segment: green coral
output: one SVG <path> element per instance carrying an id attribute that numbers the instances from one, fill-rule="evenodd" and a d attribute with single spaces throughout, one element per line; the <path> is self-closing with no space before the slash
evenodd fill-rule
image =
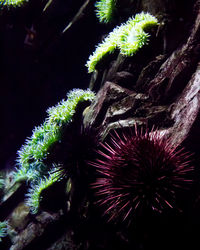
<path id="1" fill-rule="evenodd" d="M 27 195 L 27 203 L 30 207 L 32 213 L 37 213 L 39 206 L 41 198 L 41 192 L 49 187 L 59 180 L 61 176 L 62 172 L 58 166 L 53 163 L 48 166 L 44 163 L 50 153 L 50 149 L 54 144 L 54 143 L 62 140 L 62 134 L 67 125 L 73 120 L 73 116 L 75 112 L 78 103 L 85 101 L 92 101 L 95 96 L 94 92 L 89 90 L 74 89 L 68 93 L 67 100 L 63 100 L 56 106 L 52 107 L 47 110 L 48 116 L 44 122 L 41 126 L 35 128 L 31 137 L 27 139 L 25 143 L 22 147 L 18 152 L 18 157 L 17 161 L 18 167 L 14 175 L 15 181 L 17 182 L 25 180 L 31 182 L 31 187 Z M 51 167 L 53 164 L 53 168 Z"/>
<path id="2" fill-rule="evenodd" d="M 29 0 L 1 0 L 0 2 L 0 6 L 3 7 L 8 7 L 6 8 L 15 7 L 19 7 L 23 5 L 24 3 L 28 1 Z"/>
<path id="3" fill-rule="evenodd" d="M 0 222 L 0 241 L 2 241 L 2 238 L 6 236 L 7 236 L 7 223 L 5 220 L 4 222 Z"/>
<path id="4" fill-rule="evenodd" d="M 116 7 L 116 0 L 100 0 L 95 3 L 96 11 L 96 16 L 98 17 L 99 21 L 104 23 L 108 23 L 112 20 L 114 11 Z"/>
<path id="5" fill-rule="evenodd" d="M 32 214 L 36 214 L 38 211 L 40 206 L 40 202 L 42 198 L 42 191 L 49 188 L 51 186 L 56 182 L 60 180 L 62 175 L 62 171 L 60 170 L 55 169 L 50 172 L 47 177 L 41 178 L 38 183 L 32 185 L 27 195 L 26 194 L 27 200 L 26 198 L 26 203 L 30 208 L 30 210 Z"/>
<path id="6" fill-rule="evenodd" d="M 2 175 L 0 173 L 0 200 L 1 200 L 4 192 L 5 186 L 5 181 Z"/>
<path id="7" fill-rule="evenodd" d="M 127 22 L 117 27 L 105 38 L 103 42 L 99 44 L 94 52 L 90 57 L 86 65 L 88 68 L 89 73 L 94 72 L 98 63 L 105 55 L 113 53 L 117 47 L 120 51 L 120 53 L 126 56 L 132 56 L 149 41 L 149 34 L 144 31 L 158 24 L 158 22 L 156 18 L 150 14 L 143 12 L 139 14 L 136 14 L 135 18 L 129 18 Z"/>
<path id="8" fill-rule="evenodd" d="M 57 141 L 61 140 L 62 131 L 67 124 L 71 122 L 77 105 L 79 102 L 86 101 L 91 101 L 95 96 L 93 92 L 89 90 L 73 89 L 67 96 L 67 100 L 64 100 L 54 107 L 52 107 L 47 110 L 48 116 L 44 123 L 40 126 L 35 128 L 31 137 L 27 139 L 25 143 L 22 147 L 18 152 L 18 156 L 17 163 L 19 167 L 15 174 L 15 181 L 32 180 L 36 178 L 36 176 L 41 176 L 48 171 L 48 167 L 44 164 L 44 160 L 48 157 L 50 147 Z"/>
<path id="9" fill-rule="evenodd" d="M 0 175 L 0 190 L 3 189 L 4 185 L 4 180 Z"/>

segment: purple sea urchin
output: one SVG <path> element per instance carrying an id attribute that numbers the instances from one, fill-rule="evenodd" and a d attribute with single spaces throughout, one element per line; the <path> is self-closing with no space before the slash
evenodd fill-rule
<path id="1" fill-rule="evenodd" d="M 145 134 L 138 132 L 136 127 L 135 132 L 125 133 L 121 136 L 115 131 L 115 135 L 111 135 L 111 143 L 100 143 L 103 149 L 98 151 L 99 157 L 95 162 L 89 163 L 96 168 L 100 175 L 92 186 L 95 189 L 98 203 L 105 208 L 104 214 L 109 216 L 109 220 L 129 221 L 143 208 L 153 210 L 160 213 L 167 208 L 176 208 L 176 191 L 180 190 L 185 188 L 187 183 L 193 182 L 189 176 L 193 168 L 190 163 L 190 153 L 183 152 L 183 148 L 179 149 L 172 147 L 169 139 L 167 139 L 157 131 L 146 132 Z"/>

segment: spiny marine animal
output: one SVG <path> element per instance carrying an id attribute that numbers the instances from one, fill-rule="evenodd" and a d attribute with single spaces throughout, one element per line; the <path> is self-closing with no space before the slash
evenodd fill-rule
<path id="1" fill-rule="evenodd" d="M 108 23 L 112 20 L 114 11 L 115 11 L 116 5 L 116 0 L 100 0 L 95 3 L 96 11 L 96 15 L 98 18 L 100 22 L 104 23 Z"/>
<path id="2" fill-rule="evenodd" d="M 16 8 L 14 7 L 19 7 L 26 3 L 27 2 L 29 1 L 27 0 L 1 0 L 0 3 L 0 7 L 3 8 L 8 8 L 8 9 L 13 7 Z"/>
<path id="3" fill-rule="evenodd" d="M 144 209 L 161 213 L 167 209 L 171 209 L 176 208 L 177 191 L 184 190 L 187 185 L 192 182 L 191 175 L 193 167 L 190 161 L 190 154 L 184 151 L 183 148 L 172 147 L 170 140 L 165 138 L 159 131 L 146 131 L 146 133 L 139 132 L 136 127 L 135 131 L 123 132 L 121 136 L 116 132 L 112 134 L 110 143 L 106 142 L 101 144 L 102 148 L 98 150 L 98 157 L 95 162 L 90 162 L 90 165 L 94 166 L 98 173 L 98 177 L 92 185 L 94 191 L 97 199 L 97 203 L 103 208 L 103 213 L 107 216 L 109 221 L 124 221 L 131 222 L 138 212 Z"/>
<path id="4" fill-rule="evenodd" d="M 30 183 L 31 187 L 28 192 L 27 197 L 27 204 L 30 208 L 32 213 L 37 213 L 40 203 L 41 197 L 41 193 L 44 192 L 44 189 L 48 188 L 61 179 L 63 175 L 62 162 L 60 164 L 54 161 L 48 162 L 47 159 L 51 155 L 51 151 L 54 146 L 59 142 L 61 143 L 63 134 L 65 132 L 66 128 L 73 120 L 77 105 L 81 102 L 86 101 L 92 101 L 95 96 L 94 92 L 88 89 L 89 90 L 74 89 L 68 93 L 67 100 L 64 100 L 54 107 L 52 107 L 47 110 L 48 116 L 44 123 L 40 126 L 35 128 L 31 137 L 27 139 L 25 143 L 18 152 L 17 168 L 14 174 L 14 178 L 15 182 L 19 182 L 24 181 Z"/>
<path id="5" fill-rule="evenodd" d="M 88 72 L 90 73 L 96 70 L 97 65 L 105 56 L 114 52 L 118 48 L 121 54 L 125 56 L 133 56 L 141 48 L 146 44 L 148 44 L 149 38 L 150 35 L 145 31 L 158 25 L 158 20 L 153 16 L 151 14 L 142 12 L 143 13 L 137 14 L 133 17 L 129 18 L 127 22 L 122 24 L 114 29 L 113 31 L 109 33 L 107 37 L 104 39 L 102 43 L 98 44 L 94 52 L 89 58 L 86 65 L 88 68 Z"/>

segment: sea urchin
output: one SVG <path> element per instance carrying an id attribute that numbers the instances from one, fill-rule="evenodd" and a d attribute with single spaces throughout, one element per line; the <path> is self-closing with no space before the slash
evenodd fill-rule
<path id="1" fill-rule="evenodd" d="M 190 163 L 190 153 L 184 152 L 183 148 L 172 147 L 170 140 L 165 138 L 159 131 L 152 131 L 144 133 L 140 132 L 136 128 L 134 133 L 130 128 L 130 133 L 122 133 L 121 137 L 116 131 L 115 135 L 111 135 L 111 143 L 101 143 L 102 149 L 98 151 L 99 159 L 89 164 L 95 167 L 100 175 L 92 185 L 95 191 L 98 203 L 105 208 L 104 215 L 108 216 L 109 220 L 120 221 L 131 221 L 138 212 L 144 209 L 161 213 L 167 208 L 176 208 L 177 191 L 186 188 L 187 184 L 192 182 L 190 176 L 193 168 Z"/>

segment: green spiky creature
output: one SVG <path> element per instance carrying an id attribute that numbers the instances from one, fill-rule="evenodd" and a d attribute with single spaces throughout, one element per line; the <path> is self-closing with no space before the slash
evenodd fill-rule
<path id="1" fill-rule="evenodd" d="M 62 179 L 62 170 L 59 171 L 55 170 L 56 171 L 52 170 L 47 177 L 41 178 L 39 180 L 36 184 L 33 184 L 29 190 L 27 195 L 26 196 L 26 203 L 30 208 L 30 210 L 32 214 L 36 214 L 38 211 L 40 206 L 40 202 L 42 199 L 42 191 L 43 191 L 51 186 L 56 182 Z"/>
<path id="2" fill-rule="evenodd" d="M 2 221 L 4 222 L 0 222 L 0 242 L 3 240 L 1 239 L 7 235 L 7 226 L 8 226 L 6 221 Z"/>
<path id="3" fill-rule="evenodd" d="M 27 0 L 1 0 L 0 3 L 1 9 L 2 7 L 4 8 L 19 7 L 26 3 L 27 2 L 29 1 Z"/>
<path id="4" fill-rule="evenodd" d="M 158 25 L 158 20 L 153 16 L 151 14 L 142 12 L 141 14 L 136 14 L 135 18 L 129 18 L 127 22 L 117 27 L 105 38 L 103 42 L 99 44 L 94 52 L 90 57 L 86 65 L 88 68 L 88 72 L 90 73 L 96 70 L 96 66 L 100 60 L 102 60 L 106 55 L 114 52 L 118 48 L 121 54 L 125 56 L 133 56 L 141 48 L 146 44 L 148 44 L 149 38 L 150 35 L 145 31 L 157 25 Z"/>
<path id="5" fill-rule="evenodd" d="M 100 22 L 104 23 L 108 23 L 112 20 L 114 11 L 116 7 L 116 0 L 100 0 L 95 3 L 96 11 L 96 15 L 98 18 Z"/>
<path id="6" fill-rule="evenodd" d="M 47 110 L 48 116 L 44 123 L 40 126 L 35 128 L 31 137 L 26 140 L 26 142 L 18 152 L 17 167 L 14 177 L 16 182 L 27 181 L 31 183 L 31 188 L 28 193 L 27 198 L 27 204 L 29 205 L 32 212 L 35 213 L 38 211 L 39 205 L 41 198 L 41 192 L 52 185 L 56 182 L 62 177 L 61 171 L 59 166 L 53 162 L 50 166 L 45 163 L 45 161 L 50 153 L 50 150 L 55 143 L 62 140 L 62 134 L 65 129 L 67 125 L 73 121 L 73 117 L 75 113 L 76 108 L 79 103 L 85 101 L 92 101 L 96 95 L 92 91 L 88 90 L 74 89 L 68 93 L 67 100 L 64 100 L 54 107 L 52 107 Z"/>

